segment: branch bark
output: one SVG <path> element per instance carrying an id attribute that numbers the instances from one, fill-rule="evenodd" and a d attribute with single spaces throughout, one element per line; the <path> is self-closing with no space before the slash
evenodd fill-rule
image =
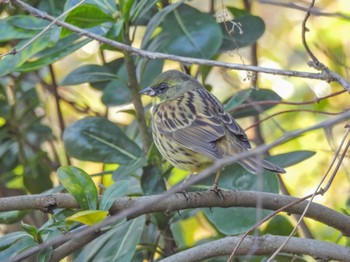
<path id="1" fill-rule="evenodd" d="M 181 194 L 174 194 L 157 201 L 161 195 L 148 196 L 133 198 L 125 197 L 116 199 L 115 203 L 109 211 L 113 214 L 117 214 L 124 210 L 131 209 L 138 210 L 127 216 L 129 219 L 150 213 L 163 212 L 168 213 L 184 209 L 196 208 L 231 207 L 256 207 L 258 199 L 262 209 L 276 210 L 298 199 L 294 197 L 263 192 L 245 191 L 222 191 L 223 201 L 212 192 L 202 191 L 204 192 L 189 192 L 186 197 Z M 38 195 L 9 197 L 0 199 L 0 211 L 36 209 L 45 211 L 51 208 L 77 208 L 78 206 L 74 199 L 68 194 L 54 194 L 50 195 Z M 331 209 L 316 203 L 311 203 L 310 207 L 305 216 L 323 223 L 340 231 L 346 236 L 350 236 L 350 217 Z M 285 212 L 299 215 L 303 213 L 308 201 L 304 201 L 286 209 Z M 145 205 L 153 201 L 154 205 Z"/>
<path id="2" fill-rule="evenodd" d="M 283 253 L 303 255 L 309 255 L 316 259 L 320 259 L 324 261 L 334 260 L 339 261 L 349 261 L 350 255 L 350 248 L 345 247 L 322 241 L 292 237 L 290 240 L 282 250 Z M 161 262 L 175 262 L 179 261 L 186 262 L 203 261 L 203 260 L 220 256 L 229 256 L 233 248 L 240 239 L 240 235 L 233 237 L 228 237 L 191 248 L 161 260 Z M 259 255 L 267 255 L 272 253 L 284 242 L 287 237 L 270 235 L 259 236 L 261 237 L 248 236 L 237 251 L 237 255 L 244 255 L 248 254 Z"/>
<path id="3" fill-rule="evenodd" d="M 265 73 L 270 74 L 304 78 L 324 80 L 330 82 L 334 81 L 340 84 L 345 89 L 350 93 L 350 83 L 339 75 L 329 69 L 321 72 L 323 73 L 314 73 L 297 71 L 283 70 L 253 66 L 229 63 L 203 59 L 190 58 L 186 57 L 143 50 L 121 43 L 87 31 L 65 22 L 59 21 L 55 18 L 27 4 L 20 0 L 9 0 L 9 2 L 17 5 L 22 9 L 33 15 L 49 21 L 53 22 L 57 25 L 65 28 L 82 36 L 85 36 L 129 53 L 142 56 L 151 59 L 166 59 L 180 62 L 188 64 L 193 64 L 213 66 L 231 69 Z"/>
<path id="4" fill-rule="evenodd" d="M 337 123 L 350 119 L 350 111 L 333 118 L 303 129 L 301 129 L 286 133 L 286 134 L 273 142 L 269 144 L 263 145 L 246 152 L 227 158 L 218 160 L 211 166 L 199 173 L 199 174 L 188 179 L 186 185 L 174 186 L 167 191 L 160 195 L 155 196 L 147 201 L 144 201 L 142 207 L 136 205 L 126 209 L 122 209 L 120 212 L 113 216 L 109 217 L 100 223 L 87 228 L 84 231 L 69 235 L 61 236 L 40 245 L 27 250 L 15 257 L 12 261 L 22 261 L 27 258 L 40 251 L 63 242 L 69 241 L 71 239 L 77 239 L 85 237 L 101 229 L 102 228 L 112 224 L 121 219 L 127 217 L 132 217 L 138 214 L 142 208 L 144 209 L 149 208 L 162 201 L 170 197 L 175 193 L 192 185 L 207 177 L 217 170 L 225 166 L 236 162 L 244 158 L 257 155 L 260 155 L 272 148 L 289 140 L 294 137 L 297 137 L 307 132 L 321 128 L 329 128 Z M 348 226 L 350 222 L 346 222 L 346 226 Z"/>

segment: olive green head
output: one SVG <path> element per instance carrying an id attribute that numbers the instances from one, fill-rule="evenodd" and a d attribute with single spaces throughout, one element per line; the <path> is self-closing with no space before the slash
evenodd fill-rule
<path id="1" fill-rule="evenodd" d="M 150 86 L 139 92 L 142 94 L 154 97 L 159 97 L 161 103 L 162 102 L 168 100 L 175 99 L 180 96 L 181 96 L 186 92 L 195 89 L 201 86 L 196 80 L 185 74 L 179 71 L 175 70 L 170 70 L 164 72 L 154 79 Z"/>

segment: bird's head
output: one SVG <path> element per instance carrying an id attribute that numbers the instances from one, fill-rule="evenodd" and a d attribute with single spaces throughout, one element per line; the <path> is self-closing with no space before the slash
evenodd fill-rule
<path id="1" fill-rule="evenodd" d="M 175 99 L 180 96 L 181 96 L 186 92 L 193 90 L 199 87 L 200 85 L 198 82 L 189 76 L 179 71 L 175 70 L 170 70 L 164 72 L 154 79 L 150 86 L 140 91 L 140 95 L 141 94 L 147 95 L 153 97 L 158 97 L 161 103 L 167 100 Z"/>

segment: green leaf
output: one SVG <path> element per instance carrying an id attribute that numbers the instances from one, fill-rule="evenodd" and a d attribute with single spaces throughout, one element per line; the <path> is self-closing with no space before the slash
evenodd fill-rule
<path id="1" fill-rule="evenodd" d="M 224 190 L 255 190 L 278 193 L 278 182 L 276 177 L 274 174 L 265 171 L 262 175 L 258 177 L 255 175 L 251 174 L 238 164 L 234 164 L 225 168 L 222 172 L 219 182 L 219 187 Z M 220 208 L 204 209 L 204 214 L 215 227 L 222 233 L 226 235 L 236 234 L 240 234 L 246 231 L 256 223 L 256 208 L 244 208 L 234 207 L 224 209 Z M 214 174 L 211 179 L 207 179 L 204 183 L 208 186 L 213 184 Z M 263 217 L 271 211 L 262 211 Z"/>
<path id="2" fill-rule="evenodd" d="M 101 1 L 93 0 L 85 0 L 84 3 L 85 4 L 92 5 L 98 8 L 103 11 L 103 12 L 112 16 L 118 11 L 117 8 L 115 0 L 105 0 Z M 78 0 L 68 0 L 70 1 L 66 1 L 64 8 L 65 11 L 77 4 Z"/>
<path id="3" fill-rule="evenodd" d="M 129 20 L 130 15 L 130 11 L 134 3 L 134 0 L 123 0 L 119 1 L 119 3 L 121 8 L 121 12 L 124 20 L 128 22 Z"/>
<path id="4" fill-rule="evenodd" d="M 130 140 L 120 128 L 106 119 L 98 117 L 87 117 L 76 122 L 67 128 L 66 129 L 63 135 L 64 144 L 68 154 L 73 157 L 83 160 L 107 163 L 111 163 L 128 164 L 143 156 L 143 152 L 134 142 Z"/>
<path id="5" fill-rule="evenodd" d="M 156 4 L 159 0 L 139 0 L 136 5 L 133 6 L 136 8 L 132 8 L 130 18 L 131 16 L 131 21 L 134 25 L 135 22 L 138 25 L 147 25 L 152 17 L 155 15 L 157 9 L 156 8 Z"/>
<path id="6" fill-rule="evenodd" d="M 101 100 L 105 105 L 110 106 L 115 106 L 130 103 L 131 99 L 131 94 L 130 89 L 129 89 L 124 81 L 119 79 L 117 79 L 110 81 L 106 86 L 103 93 Z"/>
<path id="7" fill-rule="evenodd" d="M 17 70 L 21 72 L 25 72 L 32 71 L 36 70 L 53 63 L 82 47 L 91 41 L 91 39 L 85 39 L 76 42 L 74 41 L 80 37 L 76 35 L 70 35 L 60 40 L 59 40 L 55 46 L 46 49 L 36 55 L 37 59 L 34 61 L 27 62 L 18 68 Z"/>
<path id="8" fill-rule="evenodd" d="M 244 15 L 246 16 L 241 16 L 233 20 L 220 23 L 221 28 L 223 33 L 223 40 L 222 44 L 220 48 L 220 52 L 223 52 L 236 49 L 242 47 L 254 44 L 263 34 L 265 30 L 265 23 L 260 17 L 256 16 L 248 15 Z"/>
<path id="9" fill-rule="evenodd" d="M 33 240 L 32 236 L 25 232 L 13 232 L 5 235 L 0 238 L 0 251 L 4 250 L 6 249 L 19 240 L 23 238 L 28 238 Z"/>
<path id="10" fill-rule="evenodd" d="M 73 215 L 66 218 L 66 221 L 72 221 L 77 222 L 88 225 L 90 226 L 98 223 L 102 221 L 107 217 L 108 213 L 108 211 L 94 210 L 86 210 L 73 214 Z"/>
<path id="11" fill-rule="evenodd" d="M 144 158 L 140 158 L 135 161 L 131 162 L 127 164 L 123 164 L 119 166 L 117 170 L 113 172 L 113 180 L 115 181 L 127 179 L 133 174 L 140 169 L 146 164 L 146 159 Z"/>
<path id="12" fill-rule="evenodd" d="M 37 262 L 49 262 L 52 254 L 53 248 L 51 245 L 50 247 L 49 247 L 45 249 L 40 251 L 37 256 Z"/>
<path id="13" fill-rule="evenodd" d="M 37 39 L 30 45 L 21 52 L 15 55 L 10 55 L 6 56 L 1 60 L 0 61 L 0 76 L 3 76 L 11 72 L 16 71 L 16 68 L 20 66 L 39 52 L 45 49 L 50 41 L 50 31 L 49 31 L 47 32 L 46 32 L 41 36 Z M 18 49 L 26 43 L 28 42 L 28 40 L 24 40 L 19 43 L 15 48 Z"/>
<path id="14" fill-rule="evenodd" d="M 140 216 L 140 217 L 133 219 L 129 221 L 125 221 L 117 225 L 106 233 L 89 244 L 84 247 L 83 249 L 75 259 L 74 262 L 95 261 L 99 261 L 120 262 L 118 261 L 127 262 L 132 261 L 137 245 L 139 244 L 144 227 L 145 223 L 145 216 Z"/>
<path id="15" fill-rule="evenodd" d="M 52 170 L 49 164 L 50 162 L 46 152 L 39 151 L 34 155 L 27 159 L 23 180 L 25 186 L 29 192 L 34 194 L 38 194 L 43 192 L 51 188 L 52 188 L 52 182 L 50 176 Z M 33 136 L 38 135 L 34 133 L 30 134 Z"/>
<path id="16" fill-rule="evenodd" d="M 0 42 L 13 41 L 11 40 L 20 39 L 25 39 L 34 37 L 42 28 L 42 25 L 46 23 L 47 25 L 47 22 L 41 19 L 33 17 L 34 16 L 10 16 L 0 20 L 0 31 L 1 33 L 0 38 Z M 22 19 L 26 20 L 31 19 L 32 21 L 26 26 L 30 26 L 34 27 L 40 23 L 40 28 L 36 28 L 36 30 L 28 30 L 15 26 L 19 24 L 17 23 L 22 23 Z M 28 23 L 23 23 L 26 24 Z"/>
<path id="17" fill-rule="evenodd" d="M 65 22 L 66 22 L 81 28 L 91 28 L 95 26 L 99 25 L 105 22 L 112 22 L 113 20 L 112 16 L 111 15 L 106 13 L 98 7 L 94 5 L 90 4 L 86 4 L 79 6 L 71 11 L 67 16 L 65 20 Z M 68 30 L 68 29 L 62 28 L 61 34 L 61 38 L 62 37 L 66 36 L 72 32 Z"/>
<path id="18" fill-rule="evenodd" d="M 57 170 L 57 175 L 59 179 L 62 184 L 67 190 L 75 199 L 81 208 L 87 210 L 96 210 L 98 201 L 98 195 L 96 187 L 91 177 L 84 171 L 76 167 L 72 166 L 67 166 L 61 167 Z"/>
<path id="19" fill-rule="evenodd" d="M 242 105 L 248 104 L 249 102 L 250 106 L 245 108 L 240 109 L 236 109 L 232 112 L 230 112 L 234 118 L 238 118 L 250 116 L 255 115 L 257 115 L 277 105 L 277 103 L 268 104 L 262 105 L 254 105 L 253 103 L 256 101 L 273 101 L 278 102 L 282 100 L 282 99 L 278 94 L 271 90 L 267 89 L 259 89 L 257 90 L 253 89 L 250 95 Z M 238 92 L 235 96 L 239 97 L 240 96 L 245 96 L 246 90 L 245 90 Z"/>
<path id="20" fill-rule="evenodd" d="M 265 171 L 259 176 L 251 174 L 238 164 L 234 164 L 225 168 L 222 172 L 219 182 L 219 187 L 225 190 L 255 190 L 274 193 L 278 193 L 279 188 L 278 181 L 275 174 Z M 204 209 L 204 213 L 211 223 L 222 233 L 226 235 L 235 234 L 240 234 L 246 231 L 256 223 L 256 208 L 243 208 L 235 207 L 233 208 L 220 208 Z M 282 167 L 286 167 L 299 162 L 312 156 L 315 152 L 307 151 L 296 151 L 269 157 L 266 159 Z M 214 176 L 208 178 L 199 185 L 199 187 L 208 187 L 213 184 Z M 262 214 L 263 216 L 267 215 L 270 211 L 264 210 Z"/>
<path id="21" fill-rule="evenodd" d="M 313 151 L 302 150 L 298 150 L 300 151 L 295 151 L 282 154 L 276 155 L 272 157 L 268 157 L 267 160 L 278 165 L 282 167 L 286 167 L 294 165 L 303 161 L 311 157 L 317 153 Z"/>
<path id="22" fill-rule="evenodd" d="M 11 261 L 11 259 L 25 250 L 29 249 L 37 244 L 32 237 L 28 234 L 24 232 L 14 232 L 12 233 L 6 234 L 6 235 L 0 238 L 0 261 Z"/>
<path id="23" fill-rule="evenodd" d="M 37 243 L 41 243 L 43 242 L 40 235 L 38 233 L 38 229 L 34 226 L 27 224 L 23 222 L 21 222 L 21 225 L 24 231 L 31 235 L 33 238 Z"/>
<path id="24" fill-rule="evenodd" d="M 152 35 L 158 26 L 162 23 L 166 16 L 180 5 L 182 4 L 182 1 L 175 3 L 167 6 L 154 15 L 152 19 L 150 20 L 148 24 L 144 35 L 143 36 L 142 40 L 141 49 L 146 49 L 146 46 L 148 46 L 150 40 L 152 36 Z"/>
<path id="25" fill-rule="evenodd" d="M 129 181 L 125 180 L 119 180 L 114 184 L 107 188 L 107 190 L 103 193 L 101 201 L 99 207 L 100 210 L 104 210 L 108 211 L 110 208 L 114 203 L 116 199 L 116 198 L 125 196 L 128 190 L 129 185 Z"/>
<path id="26" fill-rule="evenodd" d="M 153 60 L 143 59 L 142 58 L 142 62 L 137 63 L 137 70 L 139 78 L 140 88 L 143 89 L 149 86 L 151 83 L 162 71 L 164 63 L 164 60 L 160 59 Z"/>
<path id="27" fill-rule="evenodd" d="M 294 228 L 294 227 L 291 223 L 286 217 L 279 215 L 277 215 L 271 219 L 262 233 L 265 234 L 269 234 L 285 236 L 289 236 L 290 232 L 291 233 Z"/>
<path id="28" fill-rule="evenodd" d="M 241 104 L 251 95 L 252 89 L 246 89 L 248 90 L 244 90 L 233 96 L 226 102 L 225 101 L 224 107 L 226 111 L 230 111 L 231 110 L 237 106 Z"/>
<path id="29" fill-rule="evenodd" d="M 21 211 L 15 210 L 17 211 L 12 211 L 0 212 L 0 224 L 11 224 L 20 221 L 24 216 L 28 214 L 28 211 Z"/>
<path id="30" fill-rule="evenodd" d="M 33 16 L 23 15 L 18 15 L 16 16 L 10 16 L 8 19 L 8 23 L 15 27 L 27 30 L 33 30 L 37 31 L 42 30 L 47 26 L 48 26 L 49 22 L 39 18 Z"/>
<path id="31" fill-rule="evenodd" d="M 90 83 L 96 82 L 107 81 L 118 79 L 116 75 L 111 72 L 107 67 L 98 65 L 90 64 L 86 65 L 84 65 L 74 70 L 65 77 L 60 84 L 61 85 L 75 85 L 89 82 Z"/>
<path id="32" fill-rule="evenodd" d="M 166 16 L 166 20 L 162 24 L 162 31 L 156 39 L 154 40 L 160 42 L 160 51 L 183 56 L 201 58 L 212 58 L 216 54 L 220 47 L 222 42 L 222 32 L 219 25 L 211 15 L 201 12 L 194 8 L 187 5 L 183 4 Z"/>
<path id="33" fill-rule="evenodd" d="M 162 174 L 158 168 L 159 167 L 153 166 L 148 166 L 143 169 L 143 173 L 141 179 L 141 186 L 144 193 L 144 195 L 151 195 L 163 193 L 166 189 L 166 187 L 164 179 L 162 176 Z"/>

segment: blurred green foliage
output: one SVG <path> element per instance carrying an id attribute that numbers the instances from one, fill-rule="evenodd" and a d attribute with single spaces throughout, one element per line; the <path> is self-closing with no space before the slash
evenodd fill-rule
<path id="1" fill-rule="evenodd" d="M 178 63 L 160 60 L 151 60 L 137 56 L 131 56 L 134 72 L 130 72 L 124 53 L 104 44 L 98 45 L 90 39 L 76 34 L 64 28 L 53 26 L 20 53 L 3 57 L 0 62 L 0 196 L 46 193 L 65 190 L 74 196 L 82 210 L 54 210 L 54 213 L 33 225 L 22 223 L 22 231 L 6 233 L 0 240 L 0 260 L 12 257 L 31 247 L 54 238 L 78 227 L 85 221 L 95 221 L 93 215 L 103 219 L 116 197 L 159 194 L 184 177 L 184 173 L 164 163 L 154 146 L 145 154 L 134 107 L 135 99 L 130 83 L 130 76 L 136 75 L 139 90 L 145 87 L 166 68 L 180 68 Z M 259 60 L 266 66 L 278 66 L 288 68 L 300 68 L 307 60 L 305 52 L 300 51 L 300 39 L 287 28 L 292 20 L 275 22 L 287 16 L 275 13 L 262 4 L 254 15 L 235 1 L 226 1 L 227 9 L 234 18 L 225 22 L 214 19 L 213 11 L 222 12 L 221 3 L 208 12 L 209 1 L 174 2 L 149 0 L 98 1 L 88 0 L 66 15 L 64 21 L 113 40 L 142 47 L 142 49 L 196 58 L 220 59 L 249 64 L 247 52 L 257 41 L 261 41 Z M 175 240 L 180 250 L 221 236 L 243 233 L 257 222 L 256 208 L 214 208 L 200 210 L 190 210 L 165 216 L 161 214 L 152 214 L 112 225 L 109 231 L 74 254 L 74 261 L 143 261 L 165 256 L 170 251 L 165 249 L 170 234 Z M 319 102 L 295 104 L 294 112 L 287 112 L 291 105 L 281 104 L 286 97 L 293 101 L 308 101 L 339 90 L 336 86 L 319 83 L 313 80 L 288 79 L 289 83 L 278 76 L 263 76 L 257 80 L 250 74 L 242 75 L 229 71 L 220 74 L 216 67 L 185 65 L 185 69 L 195 75 L 201 74 L 201 82 L 213 86 L 213 92 L 225 101 L 225 108 L 246 125 L 250 119 L 259 120 L 269 114 L 287 111 L 274 120 L 263 124 L 248 136 L 255 138 L 259 135 L 270 142 L 285 131 L 312 125 L 327 116 L 315 114 L 306 115 L 303 109 L 339 112 L 349 107 L 349 97 L 341 96 Z M 322 132 L 316 131 L 307 137 L 297 138 L 273 150 L 275 155 L 269 159 L 284 167 L 295 165 L 307 159 L 308 161 L 288 169 L 286 177 L 292 193 L 302 194 L 316 185 L 312 181 L 324 172 L 332 153 Z M 0 31 L 1 53 L 20 48 L 47 26 L 49 22 L 26 14 L 14 5 L 14 9 L 5 5 L 1 10 Z M 256 190 L 278 193 L 280 189 L 276 175 L 266 172 L 259 179 L 236 164 L 224 169 L 220 182 L 223 190 Z M 348 39 L 339 39 L 327 46 L 328 39 L 317 44 L 325 52 L 317 54 L 330 64 L 334 63 L 340 74 L 345 72 L 344 61 L 334 62 L 350 53 Z M 56 1 L 35 0 L 27 3 L 56 17 L 76 4 L 78 0 Z M 292 230 L 291 219 L 278 215 L 260 232 L 286 235 Z M 11 212 L 0 213 L 0 222 L 10 224 L 33 216 L 33 212 Z M 333 229 L 310 227 L 324 239 L 333 240 L 337 237 Z M 349 198 L 349 191 L 342 185 L 339 190 L 344 193 L 344 199 L 334 199 L 336 209 Z M 189 190 L 207 189 L 212 182 L 212 176 Z M 92 179 L 89 173 L 94 173 L 97 167 L 91 163 L 102 163 L 104 168 Z M 106 187 L 99 203 L 96 182 Z M 44 262 L 50 257 L 51 249 L 37 255 Z M 328 139 L 336 142 L 342 133 L 333 134 Z M 252 81 L 258 80 L 262 88 L 252 87 Z M 241 88 L 235 95 L 231 86 Z M 321 148 L 322 153 L 309 160 Z M 339 31 L 344 29 L 340 23 Z M 322 23 L 315 26 L 325 27 Z M 58 186 L 57 179 L 63 186 Z"/>

